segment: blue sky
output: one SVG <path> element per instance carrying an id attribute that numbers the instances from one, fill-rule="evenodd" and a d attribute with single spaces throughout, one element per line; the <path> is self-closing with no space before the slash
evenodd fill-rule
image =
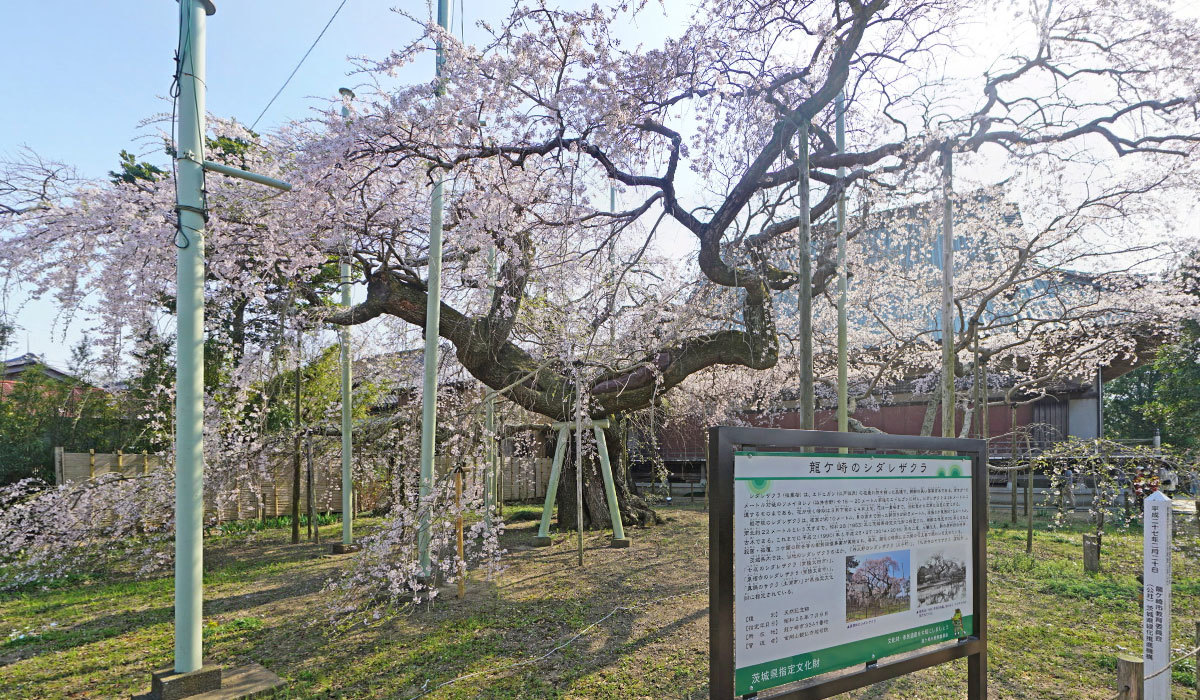
<path id="1" fill-rule="evenodd" d="M 85 177 L 101 178 L 116 166 L 118 152 L 125 148 L 163 167 L 169 164 L 152 129 L 139 129 L 140 121 L 171 110 L 166 97 L 174 70 L 173 56 L 177 43 L 178 4 L 172 0 L 123 0 L 116 2 L 42 0 L 5 6 L 5 39 L 0 44 L 0 92 L 6 99 L 0 118 L 0 156 L 9 156 L 26 145 L 45 157 L 74 164 Z M 210 113 L 252 123 L 338 7 L 342 0 L 302 0 L 278 1 L 216 0 L 217 13 L 208 20 L 207 108 Z M 419 31 L 412 21 L 391 10 L 395 7 L 421 18 L 430 17 L 431 6 L 423 0 L 349 0 L 294 78 L 257 127 L 267 131 L 288 120 L 306 117 L 313 109 L 326 107 L 341 86 L 353 87 L 359 82 L 348 56 L 380 57 L 412 40 Z M 90 322 L 76 318 L 67 328 L 59 320 L 58 308 L 46 301 L 30 301 L 18 291 L 0 303 L 22 328 L 9 355 L 32 351 L 62 365 Z M 458 33 L 463 23 L 468 43 L 483 35 L 472 25 L 480 19 L 496 22 L 509 7 L 509 2 L 452 1 L 452 28 Z M 645 40 L 664 33 L 666 26 L 656 8 L 648 8 L 647 21 L 629 29 L 630 38 Z M 433 55 L 397 76 L 402 83 L 432 79 Z"/>
<path id="2" fill-rule="evenodd" d="M 80 0 L 44 0 L 5 6 L 5 40 L 0 43 L 0 92 L 6 99 L 0 114 L 0 155 L 11 155 L 23 145 L 46 157 L 74 164 L 84 176 L 99 178 L 115 167 L 118 152 L 125 148 L 163 166 L 168 164 L 158 140 L 143 138 L 154 129 L 138 129 L 140 121 L 171 109 L 167 100 L 177 39 L 178 5 L 171 0 L 123 0 L 119 2 L 84 2 Z M 340 0 L 294 0 L 290 2 L 248 2 L 244 0 L 216 0 L 217 12 L 208 22 L 208 111 L 252 123 L 339 5 Z M 268 130 L 289 119 L 302 118 L 345 85 L 357 84 L 348 55 L 380 56 L 412 39 L 418 31 L 413 22 L 390 9 L 399 6 L 419 17 L 429 16 L 427 3 L 349 0 L 294 78 L 260 122 L 259 130 Z M 28 302 L 18 291 L 3 303 L 22 329 L 8 355 L 31 351 L 64 365 L 71 345 L 79 341 L 89 321 L 79 318 L 65 329 L 52 302 Z M 506 8 L 507 4 L 464 2 L 468 38 L 475 34 L 476 10 Z M 399 77 L 406 81 L 424 80 L 423 69 L 432 76 L 433 56 Z"/>

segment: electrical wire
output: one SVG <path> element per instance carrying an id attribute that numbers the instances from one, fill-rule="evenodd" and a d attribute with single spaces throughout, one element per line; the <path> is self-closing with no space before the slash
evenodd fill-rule
<path id="1" fill-rule="evenodd" d="M 348 0 L 342 0 L 328 21 L 309 47 L 295 67 L 281 86 L 276 92 L 251 125 L 250 130 L 254 129 L 265 114 L 287 86 L 326 32 L 332 23 L 336 18 Z"/>
<path id="2" fill-rule="evenodd" d="M 179 152 L 176 130 L 177 107 L 178 99 L 181 93 L 185 53 L 190 45 L 191 21 L 186 22 L 186 33 L 184 24 L 186 8 L 181 7 L 179 33 L 183 38 L 175 53 L 176 66 L 169 92 L 172 99 L 171 134 L 171 148 L 172 182 L 175 193 L 177 233 L 175 244 L 178 249 L 185 249 L 191 246 L 191 240 L 185 231 L 185 227 L 179 212 L 184 209 L 195 211 L 190 205 L 183 207 L 179 204 L 177 161 Z M 206 171 L 201 167 L 200 207 L 199 212 L 206 222 L 208 218 Z M 201 133 L 197 134 L 201 150 L 200 158 L 203 159 L 204 135 L 200 127 L 201 122 L 198 103 L 193 102 L 195 125 Z M 189 229 L 198 235 L 203 235 L 201 230 Z"/>

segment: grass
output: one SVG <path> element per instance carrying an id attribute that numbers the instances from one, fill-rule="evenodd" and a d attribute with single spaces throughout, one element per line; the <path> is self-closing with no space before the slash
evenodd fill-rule
<path id="1" fill-rule="evenodd" d="M 324 547 L 288 544 L 288 531 L 274 528 L 214 536 L 206 549 L 205 655 L 226 666 L 258 661 L 286 678 L 286 698 L 412 698 L 427 690 L 429 699 L 606 698 L 707 698 L 707 518 L 698 505 L 683 503 L 660 509 L 669 522 L 650 529 L 629 528 L 634 545 L 626 551 L 607 548 L 607 532 L 587 535 L 584 568 L 575 566 L 574 537 L 559 533 L 552 548 L 532 548 L 540 507 L 508 506 L 507 570 L 490 581 L 475 573 L 465 600 L 439 599 L 432 607 L 336 633 L 328 626 L 321 586 L 351 560 L 323 555 Z M 1046 518 L 1038 519 L 1032 555 L 1026 555 L 1024 524 L 1013 526 L 996 514 L 989 538 L 989 675 L 992 698 L 1076 698 L 1105 700 L 1113 694 L 1116 655 L 1138 650 L 1140 618 L 1136 577 L 1141 563 L 1139 534 L 1113 529 L 1104 536 L 1103 571 L 1092 576 L 1082 571 L 1081 538 L 1084 522 L 1048 532 Z M 169 665 L 172 645 L 171 578 L 136 581 L 115 572 L 0 595 L 0 698 L 108 698 L 146 690 L 151 669 Z M 1175 566 L 1173 646 L 1191 648 L 1200 597 L 1200 570 L 1195 523 L 1179 525 Z M 960 661 L 932 668 L 849 694 L 851 698 L 939 700 L 964 697 L 965 663 Z M 1190 697 L 1197 669 L 1190 660 L 1173 668 L 1176 697 Z M 547 653 L 610 612 L 610 616 L 563 649 Z M 322 529 L 323 542 L 337 538 L 337 524 Z M 378 523 L 369 519 L 359 522 L 360 533 Z M 441 685 L 473 672 L 480 675 Z"/>

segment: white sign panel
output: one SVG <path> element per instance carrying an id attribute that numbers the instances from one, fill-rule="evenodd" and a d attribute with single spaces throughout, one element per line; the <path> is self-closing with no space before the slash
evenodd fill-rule
<path id="1" fill-rule="evenodd" d="M 971 459 L 964 457 L 737 452 L 734 463 L 735 695 L 743 695 L 933 644 L 973 635 Z"/>
<path id="2" fill-rule="evenodd" d="M 1146 677 L 1166 667 L 1170 656 L 1172 508 L 1172 500 L 1160 492 L 1155 492 L 1144 500 L 1144 627 L 1143 632 L 1145 673 Z M 1171 700 L 1171 672 L 1164 672 L 1145 681 L 1144 700 Z"/>

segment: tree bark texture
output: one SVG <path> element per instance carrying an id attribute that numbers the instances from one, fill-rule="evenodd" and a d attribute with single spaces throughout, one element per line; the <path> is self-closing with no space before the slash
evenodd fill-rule
<path id="1" fill-rule="evenodd" d="M 623 525 L 651 525 L 662 521 L 641 496 L 634 494 L 620 472 L 624 440 L 624 430 L 611 427 L 604 431 L 614 478 L 614 484 Z M 585 440 L 584 476 L 583 484 L 584 528 L 592 530 L 611 529 L 612 525 L 599 461 L 594 452 L 586 447 L 591 430 Z M 576 521 L 576 482 L 573 437 L 565 456 L 556 499 L 558 527 L 562 531 L 574 530 Z M 611 425 L 619 425 L 614 420 Z"/>

